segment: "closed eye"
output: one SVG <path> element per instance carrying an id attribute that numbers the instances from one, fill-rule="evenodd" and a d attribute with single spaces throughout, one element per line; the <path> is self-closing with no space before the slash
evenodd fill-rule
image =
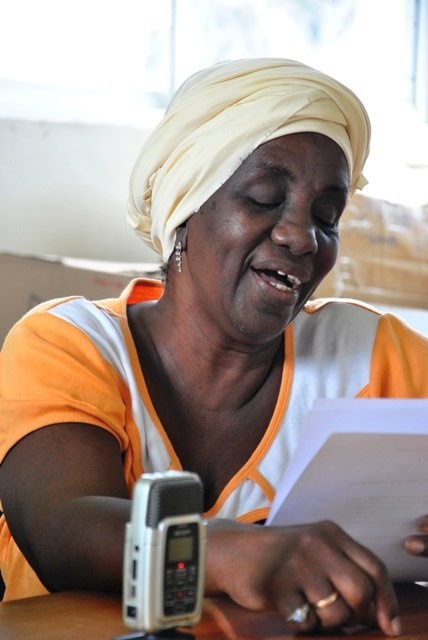
<path id="1" fill-rule="evenodd" d="M 314 216 L 319 226 L 329 231 L 337 231 L 339 226 L 339 219 L 337 218 L 333 220 L 322 216 Z"/>
<path id="2" fill-rule="evenodd" d="M 248 202 L 254 206 L 259 208 L 268 210 L 270 209 L 274 209 L 278 207 L 283 203 L 283 199 L 276 201 L 270 201 L 266 202 L 254 199 L 255 198 L 247 197 Z"/>
<path id="3" fill-rule="evenodd" d="M 317 222 L 319 226 L 326 230 L 334 232 L 338 232 L 339 221 L 345 207 L 346 202 L 343 197 L 337 197 L 333 198 L 329 197 L 328 199 L 323 198 L 315 202 L 312 208 L 312 213 L 313 219 Z"/>

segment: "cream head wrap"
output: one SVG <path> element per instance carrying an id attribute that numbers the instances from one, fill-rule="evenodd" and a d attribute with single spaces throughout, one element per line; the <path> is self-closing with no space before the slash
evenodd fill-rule
<path id="1" fill-rule="evenodd" d="M 221 63 L 193 75 L 181 86 L 171 101 L 163 119 L 146 141 L 131 176 L 128 210 L 128 221 L 149 246 L 159 253 L 166 263 L 173 250 L 176 229 L 190 217 L 237 169 L 244 160 L 262 143 L 284 135 L 300 132 L 316 132 L 326 135 L 338 144 L 346 156 L 351 178 L 351 193 L 365 184 L 362 170 L 369 151 L 370 125 L 366 111 L 359 100 L 349 89 L 330 77 L 299 62 L 275 58 L 260 58 Z"/>

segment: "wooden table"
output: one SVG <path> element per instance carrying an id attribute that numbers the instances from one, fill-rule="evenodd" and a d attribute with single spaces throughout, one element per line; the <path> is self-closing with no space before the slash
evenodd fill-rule
<path id="1" fill-rule="evenodd" d="M 0 604 L 0 640 L 91 640 L 111 640 L 116 636 L 131 633 L 123 625 L 121 617 L 121 601 L 119 596 L 105 594 L 82 592 L 68 592 Z M 190 630 L 197 640 L 275 640 L 290 638 L 292 633 L 282 618 L 274 613 L 257 613 L 244 610 L 228 600 L 220 597 L 206 600 L 202 622 Z M 402 585 L 397 588 L 403 626 L 402 640 L 428 640 L 428 588 L 415 585 Z M 352 640 L 371 640 L 385 637 L 377 630 L 366 630 L 352 634 Z M 318 635 L 300 636 L 309 640 L 319 639 L 329 640 L 351 636 L 339 633 L 326 633 Z"/>

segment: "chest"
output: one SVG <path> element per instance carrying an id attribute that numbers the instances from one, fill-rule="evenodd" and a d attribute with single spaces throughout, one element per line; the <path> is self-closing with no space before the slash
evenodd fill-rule
<path id="1" fill-rule="evenodd" d="M 281 341 L 262 358 L 246 357 L 242 367 L 242 357 L 237 353 L 239 364 L 227 352 L 222 359 L 217 352 L 211 357 L 205 352 L 204 357 L 195 349 L 186 352 L 186 358 L 169 335 L 154 335 L 152 330 L 158 323 L 144 323 L 140 321 L 134 324 L 133 336 L 150 402 L 154 410 L 154 422 L 160 423 L 162 437 L 169 454 L 183 469 L 196 472 L 202 479 L 205 491 L 205 509 L 211 507 L 229 481 L 247 462 L 262 440 L 269 427 L 275 409 L 282 380 L 284 346 Z M 153 459 L 151 449 L 158 436 L 154 435 L 154 440 L 146 440 L 147 456 Z"/>
<path id="2" fill-rule="evenodd" d="M 200 476 L 204 486 L 204 505 L 206 510 L 212 507 L 226 485 L 246 464 L 259 445 L 269 427 L 276 404 L 280 382 L 280 376 L 275 376 L 253 400 L 238 408 L 229 409 L 226 397 L 224 406 L 213 410 L 194 394 L 187 400 L 171 391 L 152 391 L 151 396 L 152 402 L 169 442 L 183 469 L 196 472 Z"/>

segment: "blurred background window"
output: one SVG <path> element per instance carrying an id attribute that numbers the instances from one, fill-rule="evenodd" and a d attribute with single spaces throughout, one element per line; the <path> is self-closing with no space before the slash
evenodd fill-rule
<path id="1" fill-rule="evenodd" d="M 426 131 L 428 86 L 427 51 L 428 19 L 427 0 L 211 0 L 30 0 L 0 0 L 0 116 L 6 118 L 151 127 L 156 123 L 175 88 L 192 72 L 221 60 L 243 57 L 278 56 L 296 59 L 322 69 L 346 83 L 362 98 L 372 118 L 374 132 L 370 170 L 378 173 L 377 185 L 384 195 L 387 181 L 390 188 L 403 164 L 410 169 L 427 169 L 428 140 Z M 399 180 L 394 182 L 396 191 L 401 188 Z"/>
<path id="2" fill-rule="evenodd" d="M 136 107 L 164 107 L 173 90 L 192 72 L 221 60 L 250 56 L 277 56 L 293 58 L 321 68 L 350 84 L 371 103 L 385 104 L 392 97 L 396 100 L 417 105 L 426 113 L 427 70 L 425 65 L 427 27 L 426 0 L 213 0 L 54 0 L 1 0 L 0 75 L 5 99 L 14 92 L 28 99 L 15 102 L 3 100 L 3 112 L 9 108 L 10 115 L 134 123 L 141 123 L 141 111 Z M 97 99 L 103 104 L 102 110 L 91 110 Z"/>

